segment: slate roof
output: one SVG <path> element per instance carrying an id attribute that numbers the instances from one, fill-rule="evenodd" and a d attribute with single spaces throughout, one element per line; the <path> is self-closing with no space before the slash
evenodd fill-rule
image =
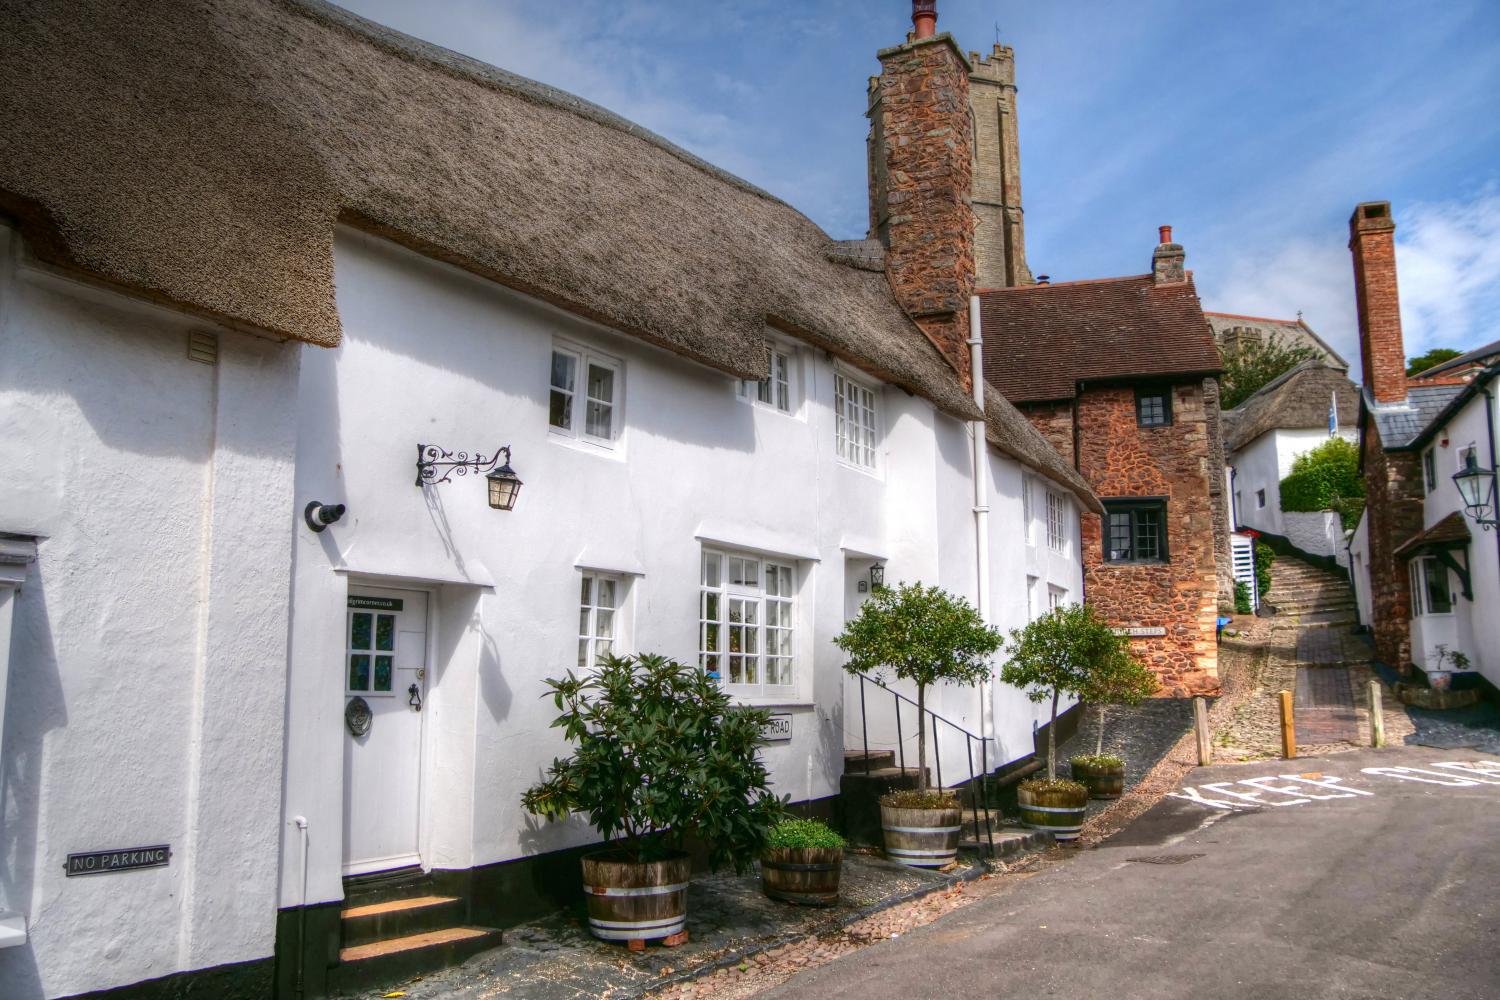
<path id="1" fill-rule="evenodd" d="M 1247 330 L 1258 333 L 1263 343 L 1269 341 L 1273 335 L 1282 346 L 1299 347 L 1309 347 L 1323 355 L 1327 362 L 1347 370 L 1348 362 L 1320 337 L 1300 317 L 1292 320 L 1205 311 L 1205 316 L 1214 332 L 1216 342 L 1222 350 L 1232 331 Z"/>
<path id="2" fill-rule="evenodd" d="M 1406 403 L 1377 404 L 1367 389 L 1363 390 L 1363 403 L 1366 410 L 1373 418 L 1383 447 L 1388 450 L 1404 448 L 1413 443 L 1446 409 L 1449 404 L 1467 388 L 1462 384 L 1440 384 L 1428 386 L 1410 383 Z"/>
<path id="3" fill-rule="evenodd" d="M 1359 410 L 1359 389 L 1347 376 L 1345 370 L 1317 359 L 1301 363 L 1270 382 L 1248 398 L 1239 406 L 1222 414 L 1225 445 L 1230 450 L 1240 449 L 1267 432 L 1279 429 L 1321 429 L 1327 427 L 1330 402 L 1337 395 L 1339 426 L 1351 428 L 1357 425 Z"/>
<path id="4" fill-rule="evenodd" d="M 1393 554 L 1399 557 L 1409 557 L 1425 549 L 1443 548 L 1464 544 L 1470 541 L 1472 536 L 1466 518 L 1461 511 L 1453 511 L 1423 531 L 1418 533 L 1395 549 Z"/>
<path id="5" fill-rule="evenodd" d="M 1079 382 L 1210 375 L 1222 371 L 1222 363 L 1192 281 L 1156 287 L 1151 274 L 1116 278 L 986 290 L 981 292 L 985 377 L 1013 403 L 1073 399 Z"/>

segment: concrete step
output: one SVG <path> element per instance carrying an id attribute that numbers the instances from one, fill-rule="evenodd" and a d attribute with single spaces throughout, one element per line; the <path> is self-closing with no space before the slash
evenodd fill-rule
<path id="1" fill-rule="evenodd" d="M 397 983 L 412 976 L 456 965 L 481 952 L 502 944 L 502 932 L 492 928 L 458 925 L 340 949 L 338 966 L 330 970 L 330 978 L 337 992 L 349 992 Z"/>
<path id="2" fill-rule="evenodd" d="M 960 836 L 960 849 L 968 851 L 973 851 L 989 857 L 1003 858 L 1049 847 L 1055 842 L 1050 833 L 1012 825 L 1008 826 L 1002 825 L 992 826 L 991 831 L 987 836 L 981 815 L 977 826 L 973 820 L 966 820 L 963 831 Z M 966 810 L 966 814 L 972 816 L 973 810 Z"/>
<path id="3" fill-rule="evenodd" d="M 437 930 L 462 924 L 466 915 L 464 902 L 460 897 L 425 895 L 406 899 L 398 899 L 347 908 L 342 913 L 342 942 L 345 948 Z"/>
<path id="4" fill-rule="evenodd" d="M 844 762 L 843 773 L 864 773 L 867 769 L 872 770 L 896 767 L 896 752 L 892 750 L 872 750 L 867 753 L 863 751 L 853 750 L 845 750 L 844 755 Z"/>

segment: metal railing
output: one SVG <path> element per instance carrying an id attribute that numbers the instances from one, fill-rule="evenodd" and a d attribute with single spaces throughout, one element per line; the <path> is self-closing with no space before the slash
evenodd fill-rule
<path id="1" fill-rule="evenodd" d="M 888 687 L 878 679 L 856 672 L 859 683 L 859 696 L 865 775 L 871 774 L 868 716 L 866 702 L 866 684 L 872 685 L 893 698 L 896 734 L 896 752 L 900 769 L 906 769 L 902 718 L 903 706 L 910 706 L 914 714 L 921 712 L 933 722 L 927 729 L 933 751 L 933 760 L 936 771 L 937 787 L 944 788 L 939 723 L 965 738 L 967 777 L 964 789 L 959 790 L 959 801 L 962 808 L 964 790 L 968 791 L 975 827 L 975 840 L 980 840 L 978 825 L 982 814 L 984 824 L 983 835 L 992 856 L 994 852 L 994 824 L 988 800 L 988 744 L 992 738 L 974 734 L 950 720 L 925 707 L 919 708 L 916 701 Z M 974 766 L 974 745 L 978 743 L 981 768 L 976 772 Z"/>

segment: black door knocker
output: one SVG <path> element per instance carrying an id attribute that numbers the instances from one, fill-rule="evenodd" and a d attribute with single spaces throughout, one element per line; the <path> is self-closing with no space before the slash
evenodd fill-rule
<path id="1" fill-rule="evenodd" d="M 414 710 L 420 712 L 422 707 L 422 700 L 420 690 L 416 683 L 412 683 L 408 689 L 409 698 L 408 703 Z"/>

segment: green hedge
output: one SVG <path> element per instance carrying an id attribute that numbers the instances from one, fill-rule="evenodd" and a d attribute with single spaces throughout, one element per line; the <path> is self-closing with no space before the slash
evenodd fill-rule
<path id="1" fill-rule="evenodd" d="M 1257 539 L 1254 546 L 1254 552 L 1255 572 L 1258 592 L 1262 599 L 1270 592 L 1272 585 L 1271 567 L 1277 557 L 1275 551 L 1266 543 Z"/>
<path id="2" fill-rule="evenodd" d="M 1280 502 L 1282 510 L 1288 512 L 1316 512 L 1332 510 L 1339 512 L 1346 529 L 1357 522 L 1364 505 L 1364 484 L 1359 471 L 1359 456 L 1357 446 L 1343 438 L 1332 438 L 1294 460 L 1291 473 L 1280 482 Z"/>

